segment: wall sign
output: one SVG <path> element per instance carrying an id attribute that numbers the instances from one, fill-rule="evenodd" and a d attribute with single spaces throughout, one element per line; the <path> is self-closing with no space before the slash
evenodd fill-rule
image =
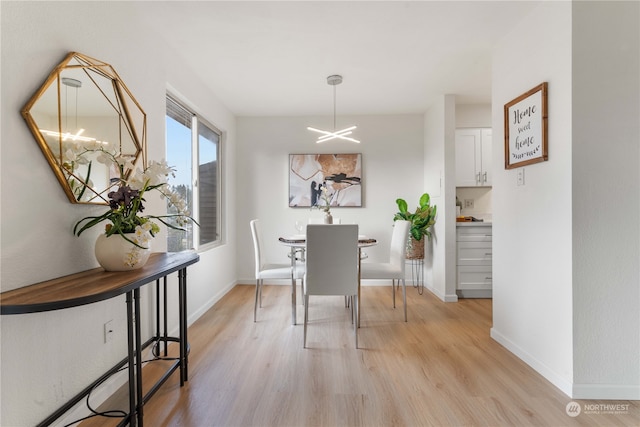
<path id="1" fill-rule="evenodd" d="M 547 82 L 544 82 L 508 103 L 504 107 L 505 139 L 505 169 L 511 169 L 548 160 L 547 133 Z"/>

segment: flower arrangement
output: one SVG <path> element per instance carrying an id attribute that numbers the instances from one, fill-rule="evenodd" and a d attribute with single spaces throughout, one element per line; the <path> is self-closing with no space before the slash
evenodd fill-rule
<path id="1" fill-rule="evenodd" d="M 186 208 L 186 204 L 180 195 L 170 189 L 168 182 L 168 176 L 175 176 L 175 169 L 167 165 L 166 161 L 153 161 L 143 170 L 134 166 L 129 159 L 118 156 L 106 146 L 88 150 L 99 152 L 96 160 L 108 166 L 115 166 L 119 172 L 118 185 L 117 190 L 107 193 L 109 208 L 103 215 L 85 217 L 75 224 L 73 231 L 75 235 L 79 236 L 85 231 L 105 221 L 110 221 L 105 226 L 105 237 L 117 234 L 134 245 L 125 262 L 128 265 L 137 263 L 137 258 L 140 252 L 149 248 L 149 242 L 160 230 L 157 221 L 173 229 L 184 230 L 184 226 L 190 221 L 198 224 L 189 214 Z M 164 215 L 141 215 L 144 210 L 145 194 L 154 190 L 158 191 L 162 198 L 167 198 L 170 206 L 174 208 L 177 213 Z M 124 172 L 128 170 L 132 171 L 127 178 Z"/>
<path id="2" fill-rule="evenodd" d="M 317 208 L 322 209 L 325 213 L 329 214 L 330 213 L 331 201 L 331 194 L 329 194 L 329 191 L 325 183 L 320 186 L 320 196 L 321 194 L 320 201 L 321 199 L 323 203 L 322 205 L 318 204 L 316 206 Z"/>

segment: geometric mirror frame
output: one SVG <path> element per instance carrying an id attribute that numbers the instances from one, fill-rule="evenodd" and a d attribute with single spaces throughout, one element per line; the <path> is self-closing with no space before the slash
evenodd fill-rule
<path id="1" fill-rule="evenodd" d="M 108 204 L 107 194 L 119 185 L 120 176 L 128 177 L 136 164 L 141 164 L 143 170 L 146 165 L 146 114 L 111 65 L 77 52 L 71 52 L 51 72 L 44 83 L 25 105 L 21 113 L 69 200 L 73 203 Z M 128 165 L 123 171 L 115 170 L 112 162 L 100 162 L 100 156 L 105 153 L 119 159 L 119 163 Z"/>

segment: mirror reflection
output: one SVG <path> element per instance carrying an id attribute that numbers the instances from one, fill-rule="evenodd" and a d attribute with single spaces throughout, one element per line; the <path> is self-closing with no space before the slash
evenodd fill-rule
<path id="1" fill-rule="evenodd" d="M 108 64 L 72 51 L 51 73 L 45 82 L 24 107 L 22 114 L 70 201 L 74 203 L 91 203 L 106 204 L 108 193 L 117 187 L 120 171 L 113 170 L 112 162 L 101 162 L 105 155 L 117 158 L 126 177 L 139 159 L 142 163 L 141 168 L 146 165 L 146 115 L 113 68 Z"/>

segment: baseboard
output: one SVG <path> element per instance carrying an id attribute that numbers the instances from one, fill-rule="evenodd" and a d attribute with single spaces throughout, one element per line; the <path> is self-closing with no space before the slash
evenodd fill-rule
<path id="1" fill-rule="evenodd" d="M 569 397 L 572 398 L 572 383 L 563 378 L 543 363 L 538 360 L 530 354 L 504 336 L 494 328 L 491 328 L 490 333 L 491 338 L 492 338 L 535 370 L 552 384 Z"/>
<path id="2" fill-rule="evenodd" d="M 604 384 L 573 384 L 572 397 L 573 399 L 602 400 L 640 400 L 640 385 L 626 385 Z"/>
<path id="3" fill-rule="evenodd" d="M 360 281 L 362 286 L 391 286 L 391 280 L 380 280 L 368 279 Z M 269 279 L 268 285 L 289 286 L 291 285 L 291 279 Z M 239 279 L 235 284 L 250 285 L 255 285 L 255 278 L 249 279 Z M 412 285 L 411 281 L 407 279 L 406 284 L 407 288 Z"/>
<path id="4" fill-rule="evenodd" d="M 230 283 L 207 301 L 195 310 L 192 314 L 188 316 L 187 323 L 189 327 L 193 322 L 194 322 L 212 307 L 225 295 L 234 287 L 238 284 L 238 281 L 234 281 Z M 177 329 L 171 333 L 177 334 Z"/>
<path id="5" fill-rule="evenodd" d="M 571 399 L 600 400 L 640 400 L 640 385 L 598 384 L 576 384 L 566 380 L 560 376 L 551 369 L 505 337 L 492 327 L 490 335 L 491 337 L 534 369 L 552 384 L 559 389 Z"/>
<path id="6" fill-rule="evenodd" d="M 458 295 L 454 293 L 455 294 L 444 294 L 440 292 L 431 285 L 425 284 L 425 288 L 428 290 L 437 297 L 444 302 L 457 302 L 458 300 Z"/>
<path id="7" fill-rule="evenodd" d="M 472 289 L 460 290 L 460 289 L 456 291 L 459 298 L 470 298 L 491 299 L 492 297 L 492 290 L 482 289 Z"/>

